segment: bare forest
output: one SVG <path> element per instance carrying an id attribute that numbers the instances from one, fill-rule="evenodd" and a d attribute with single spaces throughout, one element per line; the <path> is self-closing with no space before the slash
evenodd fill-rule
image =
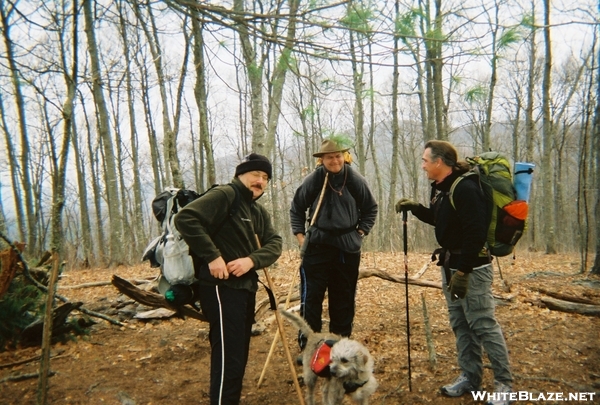
<path id="1" fill-rule="evenodd" d="M 519 243 L 519 251 L 553 263 L 568 257 L 568 276 L 584 278 L 600 274 L 600 21 L 597 2 L 589 0 L 358 1 L 138 0 L 0 0 L 0 248 L 22 249 L 22 258 L 32 270 L 50 269 L 38 287 L 43 294 L 64 280 L 57 273 L 82 274 L 80 282 L 107 280 L 86 278 L 91 268 L 146 277 L 139 265 L 145 247 L 162 232 L 150 206 L 154 197 L 169 187 L 199 191 L 231 181 L 235 167 L 250 151 L 266 155 L 273 161 L 273 178 L 260 202 L 268 208 L 289 256 L 298 249 L 289 224 L 289 206 L 295 189 L 317 164 L 313 155 L 325 137 L 341 137 L 350 142 L 354 168 L 365 176 L 380 206 L 374 230 L 365 240 L 363 253 L 389 258 L 403 253 L 402 221 L 393 206 L 401 196 L 427 203 L 430 186 L 420 167 L 423 144 L 430 139 L 450 140 L 465 158 L 490 150 L 499 151 L 512 163 L 527 162 L 535 164 L 526 232 Z M 408 222 L 408 252 L 423 254 L 436 248 L 432 229 L 416 220 Z M 371 325 L 362 320 L 364 339 L 372 339 Z M 9 271 L 0 267 L 0 288 Z M 46 314 L 56 303 L 48 293 Z M 532 271 L 519 267 L 522 280 Z M 520 302 L 538 299 L 519 295 Z M 369 284 L 377 296 L 379 286 Z"/>

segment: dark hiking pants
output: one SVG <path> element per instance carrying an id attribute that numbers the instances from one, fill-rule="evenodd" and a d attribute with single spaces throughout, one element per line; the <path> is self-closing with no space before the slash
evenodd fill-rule
<path id="1" fill-rule="evenodd" d="M 314 331 L 321 332 L 322 326 L 322 314 L 323 302 L 326 291 L 328 292 L 328 300 L 330 324 L 329 332 L 348 337 L 351 335 L 355 310 L 355 299 L 360 261 L 360 253 L 350 253 L 344 252 L 332 246 L 310 244 L 304 257 L 301 268 L 301 314 Z M 307 339 L 300 334 L 299 339 L 300 348 L 303 349 Z"/>
<path id="2" fill-rule="evenodd" d="M 242 289 L 234 289 L 224 286 L 201 286 L 199 295 L 202 312 L 208 319 L 210 326 L 209 337 L 211 350 L 210 405 L 238 405 L 240 401 L 243 379 L 248 358 L 251 330 L 254 317 L 255 301 L 255 293 Z"/>

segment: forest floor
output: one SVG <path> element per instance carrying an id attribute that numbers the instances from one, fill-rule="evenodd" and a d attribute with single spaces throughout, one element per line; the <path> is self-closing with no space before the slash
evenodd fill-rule
<path id="1" fill-rule="evenodd" d="M 60 280 L 59 293 L 73 301 L 82 301 L 87 309 L 105 313 L 122 321 L 125 326 L 116 326 L 98 318 L 87 334 L 53 346 L 50 368 L 54 373 L 49 382 L 48 404 L 208 404 L 209 359 L 208 324 L 196 320 L 173 317 L 162 319 L 135 319 L 130 316 L 146 309 L 119 293 L 112 285 L 75 289 L 67 287 L 99 281 L 109 281 L 113 274 L 133 281 L 157 275 L 146 263 L 138 266 L 67 271 Z M 513 264 L 510 258 L 501 259 L 503 277 L 510 283 L 510 292 L 505 290 L 496 270 L 494 292 L 497 296 L 497 316 L 507 340 L 515 380 L 514 391 L 527 391 L 530 398 L 541 399 L 540 394 L 555 393 L 595 393 L 593 400 L 586 403 L 600 403 L 600 318 L 550 310 L 542 306 L 539 288 L 588 299 L 600 305 L 600 279 L 580 274 L 578 256 L 548 255 L 522 252 Z M 439 395 L 439 387 L 455 378 L 458 373 L 453 335 L 449 326 L 442 292 L 435 288 L 409 285 L 412 393 L 408 384 L 405 290 L 404 285 L 373 277 L 359 279 L 356 303 L 356 313 L 353 337 L 366 345 L 375 359 L 375 374 L 380 386 L 371 399 L 371 404 L 480 404 L 469 395 L 458 398 L 447 398 Z M 276 326 L 273 315 L 267 311 L 258 320 L 265 330 L 251 339 L 251 351 L 244 382 L 242 405 L 283 405 L 299 403 L 289 367 L 281 344 L 277 345 L 261 387 L 256 386 L 270 348 Z M 32 347 L 0 352 L 0 404 L 36 404 L 37 378 L 6 382 L 5 377 L 38 372 L 38 360 L 16 365 L 9 365 L 39 355 L 39 348 Z M 278 296 L 286 296 L 299 262 L 296 254 L 287 252 L 269 271 Z M 389 253 L 364 253 L 360 269 L 378 269 L 397 276 L 404 276 L 404 255 Z M 437 362 L 435 366 L 430 363 L 426 339 L 423 300 L 427 307 Z M 410 253 L 408 263 L 410 277 L 414 276 L 428 261 L 428 255 Z M 298 353 L 293 327 L 285 320 L 287 340 L 294 359 Z M 435 265 L 431 264 L 420 279 L 440 282 L 440 276 Z M 483 390 L 493 391 L 493 377 L 488 363 L 485 370 Z M 582 403 L 573 401 L 523 401 L 517 404 Z M 266 296 L 260 289 L 258 302 Z"/>

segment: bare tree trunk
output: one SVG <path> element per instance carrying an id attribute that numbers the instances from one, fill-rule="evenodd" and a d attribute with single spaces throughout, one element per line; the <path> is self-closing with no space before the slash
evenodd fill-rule
<path id="1" fill-rule="evenodd" d="M 434 67 L 436 58 L 435 39 L 429 38 L 425 40 L 426 56 L 425 67 L 426 65 L 426 76 L 427 122 L 427 129 L 426 138 L 431 139 L 438 139 L 442 135 L 437 132 L 436 123 L 436 109 L 434 87 Z M 430 12 L 431 8 L 430 0 L 425 0 L 424 9 L 426 10 L 425 17 L 425 33 L 429 33 L 433 32 L 433 26 Z"/>
<path id="2" fill-rule="evenodd" d="M 83 244 L 83 250 L 84 262 L 92 266 L 95 262 L 92 246 L 91 228 L 87 198 L 87 190 L 85 164 L 80 152 L 78 138 L 78 133 L 75 120 L 72 120 L 73 130 L 73 135 L 71 139 L 73 144 L 74 157 L 77 173 L 78 195 L 79 203 L 80 229 L 82 234 Z"/>
<path id="3" fill-rule="evenodd" d="M 93 24 L 93 18 L 91 6 L 91 0 L 84 0 L 83 5 L 85 20 L 85 30 L 88 42 L 88 50 L 91 62 L 92 86 L 94 99 L 98 114 L 98 123 L 99 135 L 103 145 L 106 169 L 106 187 L 110 226 L 110 263 L 119 264 L 123 263 L 123 224 L 121 214 L 119 208 L 121 200 L 118 193 L 116 162 L 110 130 L 110 126 L 107 107 L 101 83 L 102 72 L 101 72 L 97 46 Z"/>
<path id="4" fill-rule="evenodd" d="M 199 149 L 200 153 L 199 166 L 199 182 L 197 186 L 199 191 L 203 190 L 205 186 L 204 180 L 206 179 L 206 184 L 211 185 L 216 183 L 216 173 L 214 156 L 208 122 L 208 108 L 207 104 L 208 94 L 206 87 L 207 82 L 206 77 L 206 66 L 204 56 L 204 49 L 203 26 L 200 22 L 198 13 L 195 9 L 191 9 L 192 14 L 193 44 L 193 49 L 194 63 L 196 70 L 196 80 L 194 90 L 195 100 L 198 108 L 199 126 Z"/>
<path id="5" fill-rule="evenodd" d="M 520 97 L 519 91 L 515 91 L 514 98 L 516 101 L 515 112 L 515 116 L 513 121 L 512 142 L 512 154 L 513 162 L 520 161 L 519 150 L 520 119 L 522 107 L 522 101 Z"/>
<path id="6" fill-rule="evenodd" d="M 432 78 L 433 82 L 433 89 L 435 109 L 435 116 L 437 139 L 447 140 L 448 138 L 447 128 L 445 127 L 446 117 L 446 107 L 444 103 L 443 87 L 442 70 L 443 66 L 442 43 L 443 42 L 442 31 L 443 20 L 442 13 L 442 0 L 435 0 L 435 4 L 436 12 L 434 24 L 435 39 L 433 42 L 434 53 Z"/>
<path id="7" fill-rule="evenodd" d="M 99 262 L 106 264 L 106 241 L 104 235 L 104 222 L 102 212 L 102 199 L 100 183 L 100 176 L 98 168 L 97 170 L 98 160 L 99 139 L 97 144 L 94 142 L 92 136 L 93 132 L 88 113 L 87 114 L 84 101 L 82 98 L 81 103 L 84 115 L 86 125 L 87 143 L 90 168 L 90 175 L 95 212 L 96 232 L 97 241 L 94 245 L 98 248 L 95 252 L 95 256 Z"/>
<path id="8" fill-rule="evenodd" d="M 244 23 L 236 25 L 241 44 L 244 64 L 250 88 L 250 108 L 252 128 L 252 151 L 264 155 L 268 155 L 268 143 L 266 137 L 266 131 L 264 121 L 263 97 L 262 92 L 263 62 L 257 57 L 257 50 L 253 47 L 251 39 L 246 25 Z M 244 0 L 233 0 L 233 10 L 238 13 L 245 13 Z"/>
<path id="9" fill-rule="evenodd" d="M 21 178 L 22 191 L 25 198 L 25 207 L 27 227 L 27 251 L 33 254 L 37 253 L 37 222 L 33 199 L 33 189 L 31 179 L 30 169 L 31 165 L 29 153 L 29 141 L 27 129 L 27 122 L 25 110 L 25 102 L 21 87 L 21 80 L 18 66 L 15 59 L 14 50 L 14 45 L 10 35 L 11 26 L 10 16 L 15 10 L 14 6 L 3 2 L 0 5 L 0 19 L 2 26 L 2 33 L 5 45 L 6 58 L 8 63 L 14 92 L 15 102 L 17 109 L 19 129 L 21 142 L 20 159 L 20 167 L 19 171 Z M 15 183 L 13 187 L 18 187 L 20 183 Z M 6 7 L 11 7 L 7 11 Z"/>
<path id="10" fill-rule="evenodd" d="M 491 67 L 491 72 L 486 109 L 482 143 L 483 152 L 491 149 L 490 139 L 492 120 L 494 93 L 497 80 L 497 72 L 498 46 L 497 39 L 498 31 L 500 26 L 499 21 L 499 6 L 496 1 L 495 14 L 495 20 L 492 26 L 492 44 Z"/>
<path id="11" fill-rule="evenodd" d="M 531 16 L 531 24 L 532 28 L 530 34 L 529 43 L 529 64 L 528 75 L 527 98 L 527 103 L 525 113 L 525 126 L 526 130 L 525 145 L 526 154 L 525 157 L 525 161 L 529 162 L 533 162 L 534 143 L 536 136 L 535 120 L 533 115 L 534 113 L 535 86 L 536 80 L 536 39 L 535 16 L 535 0 L 530 3 L 532 7 Z"/>
<path id="12" fill-rule="evenodd" d="M 302 130 L 301 132 L 304 154 L 302 157 L 303 159 L 301 166 L 307 169 L 311 168 L 312 161 L 310 137 L 309 120 L 311 120 L 314 114 L 312 114 L 314 105 L 311 105 L 310 100 L 308 105 L 304 103 L 303 92 L 305 88 L 302 83 L 300 73 L 298 72 L 296 79 L 298 95 L 298 99 L 295 104 Z M 307 86 L 310 90 L 313 86 Z"/>
<path id="13" fill-rule="evenodd" d="M 148 24 L 145 20 L 138 5 L 136 3 L 133 8 L 147 39 L 157 75 L 157 79 L 162 103 L 162 117 L 164 137 L 164 153 L 165 165 L 171 169 L 166 173 L 168 182 L 172 175 L 172 183 L 174 187 L 180 188 L 184 188 L 185 186 L 181 171 L 177 150 L 177 134 L 179 123 L 183 86 L 185 78 L 186 68 L 189 52 L 189 40 L 184 21 L 183 31 L 186 38 L 183 61 L 177 95 L 174 120 L 172 124 L 169 109 L 169 101 L 167 96 L 166 81 L 166 76 L 163 69 L 163 61 L 162 57 L 163 53 L 158 36 L 158 32 L 150 3 L 147 8 L 149 21 L 152 27 L 152 32 L 148 29 Z"/>
<path id="14" fill-rule="evenodd" d="M 141 82 L 141 90 L 144 109 L 144 115 L 147 131 L 151 157 L 151 161 L 154 178 L 154 189 L 155 195 L 159 194 L 167 184 L 167 180 L 165 178 L 165 170 L 162 170 L 161 159 L 154 123 L 149 93 L 150 88 L 148 80 L 149 75 L 145 65 L 136 58 L 136 63 L 140 72 Z"/>
<path id="15" fill-rule="evenodd" d="M 2 204 L 0 204 L 0 234 L 6 235 L 8 234 L 7 229 L 6 219 L 6 215 Z M 0 249 L 2 249 L 6 246 L 6 242 L 2 239 L 0 239 Z M 2 201 L 2 188 L 3 186 L 0 178 L 0 201 Z"/>
<path id="16" fill-rule="evenodd" d="M 595 164 L 595 184 L 591 184 L 595 190 L 595 204 L 594 215 L 596 246 L 595 252 L 596 252 L 594 263 L 591 269 L 591 274 L 600 275 L 600 199 L 600 71 L 597 66 L 600 66 L 600 53 L 598 53 L 598 64 L 596 67 L 597 76 L 596 83 L 596 103 L 593 122 L 592 137 L 592 153 L 593 161 L 592 168 Z"/>
<path id="17" fill-rule="evenodd" d="M 137 251 L 137 245 L 138 241 L 131 224 L 129 212 L 133 210 L 128 209 L 131 201 L 131 197 L 125 184 L 125 178 L 123 170 L 123 164 L 125 160 L 123 152 L 123 142 L 120 132 L 120 126 L 115 126 L 116 163 L 118 187 L 121 197 L 120 212 L 122 220 L 124 240 L 130 241 L 131 245 L 131 249 L 124 250 L 123 255 L 123 260 L 128 263 L 131 262 L 132 257 Z M 110 77 L 106 78 L 108 94 L 108 100 L 110 101 L 112 116 L 114 122 L 121 122 L 120 108 L 115 105 L 115 99 L 118 105 L 121 99 L 121 90 L 123 86 L 122 80 L 127 76 L 120 76 L 117 83 L 113 84 Z"/>
<path id="18" fill-rule="evenodd" d="M 73 134 L 73 121 L 74 101 L 76 96 L 79 58 L 78 57 L 78 6 L 75 1 L 72 6 L 72 45 L 64 43 L 68 16 L 62 20 L 61 35 L 59 35 L 61 59 L 64 64 L 62 68 L 67 92 L 65 101 L 62 108 L 63 122 L 63 131 L 62 144 L 57 154 L 54 143 L 50 142 L 54 170 L 52 174 L 53 196 L 52 212 L 51 251 L 63 256 L 64 235 L 62 224 L 62 215 L 65 204 L 65 187 L 69 148 Z M 68 50 L 72 56 L 72 65 L 67 67 Z M 58 267 L 58 257 L 56 257 L 56 264 Z"/>
<path id="19" fill-rule="evenodd" d="M 265 149 L 267 156 L 274 151 L 275 136 L 278 126 L 279 119 L 281 114 L 281 108 L 283 92 L 287 73 L 290 69 L 290 64 L 296 36 L 296 16 L 299 0 L 289 0 L 289 17 L 287 27 L 287 33 L 283 49 L 281 54 L 276 62 L 270 81 L 270 86 L 267 122 L 267 131 L 265 143 Z M 277 37 L 277 32 L 272 33 Z"/>
<path id="20" fill-rule="evenodd" d="M 27 234 L 25 220 L 26 217 L 23 205 L 23 200 L 21 196 L 21 191 L 18 170 L 19 172 L 19 164 L 17 159 L 17 155 L 15 147 L 12 142 L 12 135 L 9 129 L 6 119 L 6 114 L 1 91 L 0 94 L 0 116 L 2 124 L 2 127 L 6 142 L 6 151 L 8 155 L 11 178 L 13 198 L 18 232 L 20 241 L 24 242 Z"/>
<path id="21" fill-rule="evenodd" d="M 589 214 L 588 188 L 592 185 L 588 184 L 594 180 L 589 179 L 589 165 L 593 158 L 593 152 L 589 148 L 593 135 L 593 111 L 590 103 L 593 98 L 594 75 L 590 73 L 586 99 L 588 100 L 583 108 L 584 112 L 581 119 L 581 125 L 579 145 L 579 154 L 577 188 L 577 201 L 576 212 L 578 231 L 581 238 L 579 249 L 581 260 L 580 272 L 585 274 L 587 267 L 590 244 L 590 223 L 592 219 Z"/>
<path id="22" fill-rule="evenodd" d="M 362 60 L 358 63 L 358 58 L 356 52 L 355 40 L 354 38 L 356 34 L 351 30 L 349 30 L 350 44 L 350 51 L 352 71 L 353 74 L 352 79 L 354 94 L 354 106 L 353 110 L 354 128 L 356 143 L 357 160 L 359 172 L 366 173 L 366 161 L 364 141 L 364 113 L 363 97 L 364 85 L 363 81 L 364 67 Z M 351 1 L 348 5 L 349 8 L 347 12 L 351 12 L 354 6 Z"/>
<path id="23" fill-rule="evenodd" d="M 376 128 L 375 119 L 375 102 L 374 91 L 369 92 L 370 115 L 369 120 L 368 143 L 368 147 L 371 153 L 371 157 L 374 169 L 374 173 L 377 184 L 377 201 L 384 202 L 384 187 L 382 183 L 382 176 L 378 157 L 377 156 L 377 148 L 375 142 L 375 132 Z M 370 41 L 368 54 L 369 64 L 369 83 L 370 89 L 375 89 L 373 65 L 374 66 L 372 58 L 373 50 Z M 371 240 L 367 241 L 369 246 L 373 246 L 378 248 L 382 247 L 381 239 L 383 234 L 380 232 L 375 232 Z M 384 223 L 383 218 L 388 215 L 388 211 L 384 210 L 381 205 L 378 210 L 377 223 L 382 224 Z"/>
<path id="24" fill-rule="evenodd" d="M 399 44 L 400 40 L 396 34 L 394 37 L 393 58 L 393 65 L 391 98 L 391 118 L 392 126 L 391 130 L 392 134 L 391 143 L 392 153 L 391 157 L 390 180 L 390 190 L 387 203 L 386 220 L 381 222 L 384 234 L 383 245 L 386 249 L 391 246 L 391 235 L 396 198 L 399 167 L 399 139 L 400 135 L 398 98 L 399 88 Z M 395 0 L 395 16 L 399 21 L 400 7 L 399 0 Z M 419 96 L 421 108 L 421 114 L 426 114 L 423 101 L 425 96 L 421 93 Z M 422 116 L 422 123 L 426 123 L 426 116 Z M 426 125 L 423 129 L 425 137 L 427 137 Z M 380 212 L 384 211 L 380 208 Z"/>
<path id="25" fill-rule="evenodd" d="M 276 157 L 275 140 L 280 116 L 283 93 L 287 73 L 290 69 L 290 64 L 294 45 L 296 38 L 296 16 L 299 0 L 289 0 L 289 17 L 287 27 L 287 32 L 284 47 L 279 58 L 275 63 L 273 73 L 270 79 L 270 85 L 267 121 L 267 130 L 264 150 L 274 163 Z M 284 183 L 282 174 L 276 165 L 274 166 L 273 175 L 274 180 L 271 184 L 271 191 L 272 211 L 275 229 L 282 229 L 282 220 L 279 207 L 280 192 L 281 188 L 275 186 Z M 272 24 L 274 31 L 280 24 Z M 277 36 L 276 30 L 273 34 Z"/>
<path id="26" fill-rule="evenodd" d="M 554 196 L 553 183 L 552 156 L 553 132 L 550 108 L 550 98 L 551 76 L 552 60 L 550 30 L 550 0 L 544 0 L 544 23 L 545 57 L 542 90 L 543 135 L 543 152 L 542 163 L 543 189 L 545 213 L 544 228 L 546 251 L 547 255 L 556 253 L 556 242 L 554 223 L 555 215 L 553 197 Z"/>
<path id="27" fill-rule="evenodd" d="M 129 123 L 131 150 L 133 186 L 133 226 L 136 244 L 133 251 L 138 254 L 142 246 L 138 245 L 147 239 L 143 219 L 142 206 L 142 202 L 138 150 L 138 135 L 136 121 L 136 116 L 134 90 L 132 81 L 130 43 L 127 31 L 128 24 L 125 18 L 123 0 L 119 0 L 118 4 L 120 24 L 120 31 L 123 44 L 123 50 L 126 62 L 125 69 L 125 73 L 127 100 L 129 116 Z"/>
<path id="28" fill-rule="evenodd" d="M 293 101 L 293 106 L 298 115 L 301 127 L 301 131 L 297 131 L 300 139 L 299 146 L 303 154 L 299 155 L 300 161 L 300 177 L 304 176 L 309 172 L 313 170 L 315 165 L 315 159 L 311 156 L 317 149 L 322 140 L 322 133 L 318 130 L 319 114 L 319 100 L 317 96 L 318 91 L 315 84 L 318 78 L 314 77 L 310 61 L 305 61 L 306 73 L 296 68 L 299 64 L 293 67 L 296 79 L 295 83 L 297 94 L 297 99 Z M 306 50 L 300 49 L 301 54 Z M 302 81 L 306 78 L 306 82 Z"/>

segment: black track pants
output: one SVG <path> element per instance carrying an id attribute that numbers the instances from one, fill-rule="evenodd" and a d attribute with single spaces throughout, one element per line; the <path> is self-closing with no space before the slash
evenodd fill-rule
<path id="1" fill-rule="evenodd" d="M 248 358 L 249 348 L 255 305 L 255 293 L 241 289 L 234 289 L 224 286 L 201 286 L 199 295 L 202 311 L 208 319 L 210 326 L 209 338 L 211 349 L 210 405 L 238 405 L 240 401 L 243 379 Z"/>
<path id="2" fill-rule="evenodd" d="M 330 324 L 329 331 L 343 336 L 351 336 L 355 309 L 355 299 L 360 261 L 360 253 L 348 253 L 331 246 L 310 244 L 304 257 L 301 269 L 301 313 L 314 331 L 320 332 L 322 327 L 322 309 L 325 292 L 328 291 L 328 300 Z M 305 343 L 305 339 L 301 336 L 299 341 L 302 350 Z"/>

